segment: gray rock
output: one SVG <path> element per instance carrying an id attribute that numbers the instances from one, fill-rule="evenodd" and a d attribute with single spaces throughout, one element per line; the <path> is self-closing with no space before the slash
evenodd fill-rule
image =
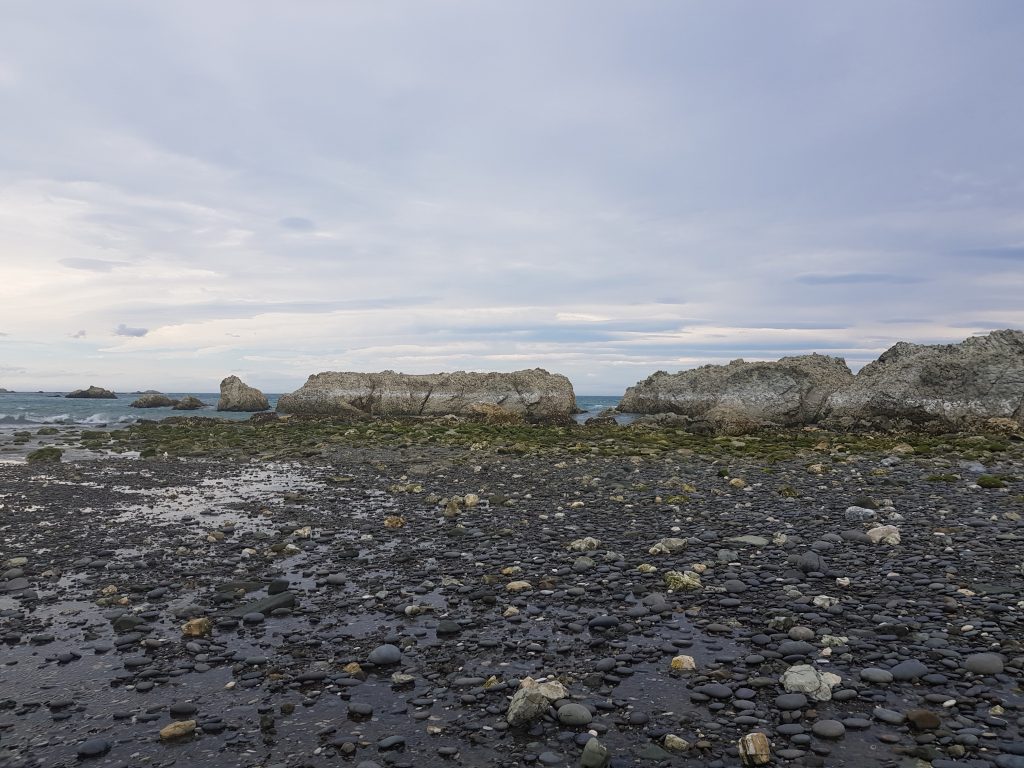
<path id="1" fill-rule="evenodd" d="M 236 376 L 232 375 L 222 380 L 220 387 L 220 396 L 217 407 L 217 411 L 244 412 L 254 412 L 265 411 L 269 409 L 269 403 L 265 395 L 259 390 L 247 385 Z"/>
<path id="2" fill-rule="evenodd" d="M 811 729 L 813 734 L 819 738 L 830 740 L 836 740 L 841 739 L 845 735 L 846 729 L 842 722 L 836 720 L 826 719 L 815 721 Z"/>
<path id="3" fill-rule="evenodd" d="M 268 614 L 280 608 L 290 608 L 294 606 L 296 601 L 295 595 L 287 590 L 255 601 L 248 602 L 230 611 L 228 615 L 235 618 L 241 618 L 248 614 L 255 613 Z"/>
<path id="4" fill-rule="evenodd" d="M 65 398 L 82 399 L 117 399 L 116 394 L 109 390 L 95 386 L 90 386 L 86 389 L 76 390 L 66 395 Z"/>
<path id="5" fill-rule="evenodd" d="M 497 420 L 502 415 L 531 421 L 568 423 L 575 410 L 575 396 L 568 378 L 538 368 L 507 373 L 482 373 L 464 372 L 412 375 L 386 371 L 378 373 L 324 372 L 310 376 L 302 388 L 279 399 L 278 412 L 291 414 L 357 418 L 371 416 L 436 416 L 449 415 L 476 416 Z"/>
<path id="6" fill-rule="evenodd" d="M 527 724 L 541 717 L 547 712 L 551 702 L 536 687 L 530 688 L 520 687 L 513 696 L 506 713 L 506 721 L 513 726 L 518 726 Z"/>
<path id="7" fill-rule="evenodd" d="M 805 356 L 787 357 L 775 362 L 748 362 L 736 360 L 726 365 L 708 365 L 692 370 L 671 374 L 661 371 L 628 389 L 618 407 L 620 411 L 638 413 L 675 413 L 700 421 L 710 430 L 724 434 L 742 434 L 766 425 L 798 426 L 815 422 L 829 396 L 853 382 L 853 375 L 842 359 L 814 354 Z"/>
<path id="8" fill-rule="evenodd" d="M 574 726 L 580 726 L 589 724 L 593 719 L 593 715 L 587 707 L 577 703 L 568 703 L 561 706 L 557 711 L 558 721 L 565 725 Z"/>
<path id="9" fill-rule="evenodd" d="M 206 407 L 206 404 L 199 399 L 191 395 L 187 395 L 172 405 L 173 410 L 197 410 Z"/>
<path id="10" fill-rule="evenodd" d="M 880 707 L 876 707 L 872 713 L 875 719 L 888 724 L 897 725 L 902 724 L 906 718 L 903 714 L 897 711 Z"/>
<path id="11" fill-rule="evenodd" d="M 894 679 L 900 681 L 908 681 L 917 679 L 929 673 L 929 668 L 923 663 L 916 659 L 907 659 L 899 663 L 890 669 Z"/>
<path id="12" fill-rule="evenodd" d="M 585 745 L 580 758 L 579 764 L 579 768 L 607 768 L 610 761 L 610 756 L 607 748 L 602 745 L 596 737 L 590 739 Z"/>
<path id="13" fill-rule="evenodd" d="M 832 697 L 832 689 L 840 683 L 841 679 L 838 675 L 828 672 L 823 672 L 807 664 L 791 666 L 782 676 L 780 681 L 785 691 L 793 693 L 802 693 L 818 701 L 829 701 Z"/>
<path id="14" fill-rule="evenodd" d="M 986 420 L 995 418 L 1024 423 L 1024 330 L 999 330 L 983 336 L 969 338 L 959 344 L 921 345 L 899 342 L 860 371 L 851 384 L 831 393 L 825 405 L 824 423 L 843 428 L 858 423 L 883 428 L 899 427 L 901 422 L 936 429 L 963 429 L 981 427 Z"/>
<path id="15" fill-rule="evenodd" d="M 999 654 L 995 653 L 977 653 L 966 657 L 963 664 L 964 668 L 973 673 L 983 675 L 1002 674 L 1004 667 L 1003 657 Z"/>
<path id="16" fill-rule="evenodd" d="M 402 652 L 398 647 L 392 644 L 384 644 L 375 648 L 368 656 L 368 660 L 375 665 L 392 665 L 400 663 L 402 658 Z"/>
<path id="17" fill-rule="evenodd" d="M 163 394 L 144 394 L 131 403 L 129 407 L 136 408 L 145 408 L 168 407 L 174 406 L 177 401 Z"/>
<path id="18" fill-rule="evenodd" d="M 860 671 L 860 678 L 866 682 L 881 685 L 887 685 L 893 682 L 894 676 L 891 672 L 878 668 L 866 668 Z"/>

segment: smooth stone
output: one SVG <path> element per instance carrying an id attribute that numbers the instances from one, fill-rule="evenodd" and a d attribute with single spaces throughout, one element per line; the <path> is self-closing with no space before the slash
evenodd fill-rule
<path id="1" fill-rule="evenodd" d="M 830 740 L 836 740 L 841 739 L 845 735 L 846 729 L 841 721 L 826 719 L 816 721 L 811 728 L 813 734 L 819 738 Z"/>
<path id="2" fill-rule="evenodd" d="M 872 667 L 861 670 L 860 674 L 860 678 L 866 682 L 879 685 L 888 685 L 893 681 L 894 676 L 890 671 Z"/>
<path id="3" fill-rule="evenodd" d="M 111 744 L 107 739 L 101 738 L 94 738 L 83 742 L 78 745 L 77 752 L 78 756 L 86 758 L 100 756 L 108 752 L 111 748 Z"/>
<path id="4" fill-rule="evenodd" d="M 974 674 L 987 675 L 1001 674 L 1004 669 L 1004 664 L 1002 656 L 998 654 L 986 652 L 969 655 L 964 661 L 963 667 Z"/>
<path id="5" fill-rule="evenodd" d="M 383 644 L 371 651 L 368 657 L 369 662 L 376 665 L 391 665 L 400 663 L 402 658 L 402 652 L 398 647 L 392 644 Z"/>
<path id="6" fill-rule="evenodd" d="M 557 713 L 558 721 L 565 725 L 576 726 L 588 725 L 593 719 L 593 716 L 589 709 L 581 704 L 573 703 L 567 703 L 558 708 Z"/>

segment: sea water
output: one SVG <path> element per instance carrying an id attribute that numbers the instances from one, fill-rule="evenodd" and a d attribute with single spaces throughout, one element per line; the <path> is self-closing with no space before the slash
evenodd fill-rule
<path id="1" fill-rule="evenodd" d="M 240 420 L 248 419 L 251 413 L 217 412 L 215 408 L 219 398 L 219 393 L 166 393 L 169 398 L 176 399 L 192 394 L 209 407 L 190 411 L 176 411 L 169 407 L 140 409 L 129 407 L 140 395 L 129 393 L 118 393 L 117 399 L 92 399 L 66 398 L 60 393 L 0 393 L 0 429 L 23 428 L 40 425 L 76 425 L 94 428 L 123 426 L 143 419 L 158 420 L 171 416 L 183 416 L 198 415 Z M 276 406 L 278 395 L 267 395 L 271 410 Z"/>
<path id="2" fill-rule="evenodd" d="M 142 420 L 158 420 L 172 416 L 207 416 L 238 420 L 248 419 L 251 414 L 246 412 L 217 412 L 215 408 L 219 398 L 219 393 L 167 393 L 173 400 L 192 394 L 206 404 L 206 408 L 190 411 L 176 411 L 169 407 L 141 409 L 131 408 L 130 404 L 140 395 L 131 393 L 118 393 L 117 399 L 70 399 L 63 397 L 63 393 L 18 393 L 0 393 L 0 430 L 19 430 L 41 425 L 75 425 L 93 428 L 108 428 L 122 426 Z M 585 412 L 576 415 L 576 420 L 581 422 L 619 404 L 620 396 L 577 396 L 577 407 Z M 275 409 L 280 394 L 266 394 L 271 410 Z"/>

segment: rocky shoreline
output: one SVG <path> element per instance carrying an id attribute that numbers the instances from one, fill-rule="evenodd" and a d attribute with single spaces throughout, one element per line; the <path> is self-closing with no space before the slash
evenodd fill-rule
<path id="1" fill-rule="evenodd" d="M 1017 768 L 1024 763 L 1022 572 L 1024 444 L 1004 435 L 846 435 L 819 430 L 711 439 L 668 428 L 496 426 L 440 419 L 349 424 L 275 420 L 231 423 L 186 417 L 104 433 L 67 432 L 46 438 L 69 446 L 62 462 L 0 465 L 5 565 L 0 584 L 0 634 L 5 644 L 0 701 L 0 764 L 14 766 L 193 764 L 224 766 L 445 766 L 729 766 L 755 763 L 766 744 L 771 765 Z M 528 679 L 551 682 L 541 693 L 518 684 Z"/>

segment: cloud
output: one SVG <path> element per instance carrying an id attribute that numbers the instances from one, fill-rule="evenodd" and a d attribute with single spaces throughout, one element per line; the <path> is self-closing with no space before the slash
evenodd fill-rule
<path id="1" fill-rule="evenodd" d="M 298 232 L 308 232 L 315 231 L 316 225 L 312 220 L 301 217 L 287 217 L 279 220 L 279 225 L 283 228 Z"/>
<path id="2" fill-rule="evenodd" d="M 113 333 L 118 336 L 133 337 L 143 337 L 147 335 L 148 329 L 145 328 L 129 327 L 122 323 L 117 326 Z"/>
<path id="3" fill-rule="evenodd" d="M 885 284 L 898 285 L 922 282 L 922 278 L 903 275 L 876 273 L 843 273 L 839 274 L 810 274 L 802 275 L 795 278 L 798 282 L 810 285 L 850 285 L 873 284 Z"/>
<path id="4" fill-rule="evenodd" d="M 83 330 L 79 330 L 72 334 L 71 333 L 71 338 L 78 339 L 86 338 L 87 334 L 84 328 Z"/>
<path id="5" fill-rule="evenodd" d="M 964 255 L 975 257 L 990 259 L 1024 260 L 1024 247 L 1018 246 L 1009 246 L 1007 247 L 989 248 L 964 251 Z"/>
<path id="6" fill-rule="evenodd" d="M 62 265 L 74 269 L 84 270 L 105 273 L 111 272 L 114 269 L 119 267 L 128 266 L 128 262 L 85 258 L 65 258 L 58 261 Z"/>

